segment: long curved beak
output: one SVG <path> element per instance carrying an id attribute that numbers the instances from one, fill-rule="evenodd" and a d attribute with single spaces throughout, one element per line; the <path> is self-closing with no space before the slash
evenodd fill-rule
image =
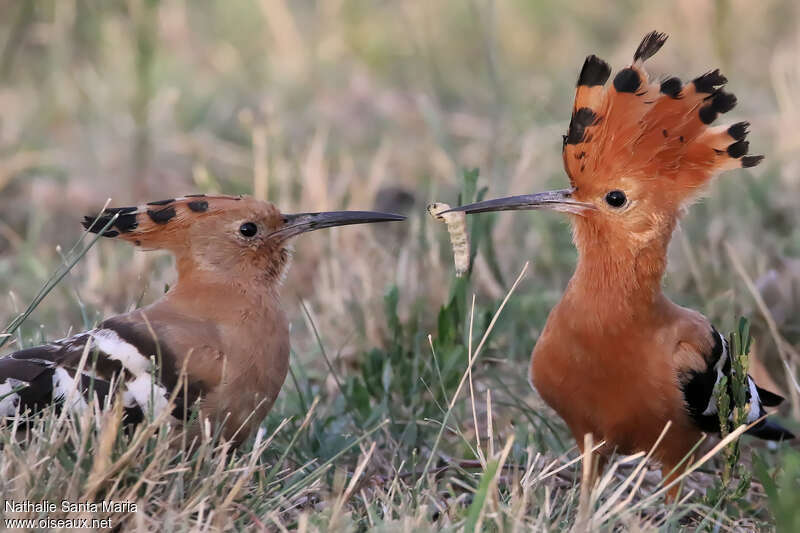
<path id="1" fill-rule="evenodd" d="M 576 214 L 581 214 L 588 210 L 597 209 L 591 204 L 577 201 L 572 197 L 573 189 L 563 189 L 532 194 L 507 197 L 483 201 L 453 208 L 440 214 L 451 212 L 463 212 L 470 214 L 497 211 L 518 210 L 548 209 Z"/>
<path id="2" fill-rule="evenodd" d="M 270 234 L 270 238 L 287 239 L 303 233 L 319 229 L 345 225 L 395 221 L 403 221 L 407 217 L 400 215 L 380 212 L 364 211 L 332 211 L 330 212 L 283 214 L 284 226 Z"/>

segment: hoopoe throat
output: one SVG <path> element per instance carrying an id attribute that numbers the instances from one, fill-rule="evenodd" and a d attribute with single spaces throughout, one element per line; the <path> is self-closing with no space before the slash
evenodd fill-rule
<path id="1" fill-rule="evenodd" d="M 605 311 L 602 315 L 617 323 L 622 319 L 646 313 L 661 294 L 661 284 L 666 268 L 667 249 L 672 231 L 667 228 L 645 243 L 637 242 L 616 231 L 609 235 L 587 221 L 579 220 L 575 224 L 574 240 L 579 252 L 576 270 L 570 282 L 565 298 Z"/>

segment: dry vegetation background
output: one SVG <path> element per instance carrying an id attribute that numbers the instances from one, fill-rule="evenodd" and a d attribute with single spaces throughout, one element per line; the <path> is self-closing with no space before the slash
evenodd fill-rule
<path id="1" fill-rule="evenodd" d="M 740 102 L 732 117 L 752 122 L 751 152 L 766 154 L 766 162 L 752 171 L 727 172 L 687 215 L 670 251 L 667 291 L 677 302 L 696 307 L 729 332 L 740 314 L 753 319 L 760 357 L 785 395 L 792 393 L 800 340 L 800 19 L 796 1 L 579 2 L 506 0 L 226 0 L 0 0 L 0 299 L 0 323 L 9 323 L 28 303 L 80 233 L 80 218 L 105 204 L 128 205 L 197 192 L 245 193 L 270 200 L 286 212 L 376 208 L 409 214 L 408 224 L 326 230 L 300 238 L 283 296 L 292 323 L 294 387 L 289 379 L 273 417 L 298 416 L 293 387 L 320 396 L 330 418 L 343 407 L 322 355 L 323 349 L 340 375 L 361 374 L 371 348 L 392 349 L 392 319 L 384 314 L 386 292 L 397 286 L 399 320 L 412 327 L 414 352 L 430 357 L 426 334 L 442 332 L 442 307 L 452 290 L 452 267 L 443 230 L 427 221 L 423 206 L 434 199 L 456 204 L 464 169 L 480 168 L 479 184 L 493 196 L 524 193 L 565 185 L 559 146 L 568 121 L 576 76 L 586 54 L 596 53 L 616 67 L 624 66 L 644 33 L 655 28 L 671 35 L 664 49 L 648 64 L 651 74 L 675 74 L 685 80 L 719 66 Z M 475 219 L 491 224 L 497 270 L 480 253 L 468 292 L 489 316 L 527 260 L 532 263 L 500 322 L 475 382 L 482 425 L 486 421 L 485 389 L 503 387 L 541 417 L 552 417 L 525 385 L 526 361 L 549 310 L 568 280 L 575 257 L 567 226 L 558 214 L 520 213 Z M 58 338 L 107 316 L 154 300 L 174 278 L 169 259 L 106 242 L 96 245 L 24 325 L 15 346 Z M 495 404 L 493 432 L 502 435 L 536 432 L 536 424 L 511 425 L 520 412 Z M 380 445 L 374 458 L 382 475 L 402 469 Z M 462 527 L 457 514 L 450 521 L 423 511 L 418 525 Z M 376 525 L 350 501 L 354 513 L 349 528 Z M 766 302 L 759 307 L 747 279 L 757 280 Z M 751 500 L 765 522 L 764 495 L 757 490 Z M 796 429 L 800 414 L 796 389 L 791 395 Z M 342 482 L 334 479 L 320 491 L 336 493 Z M 192 509 L 179 507 L 178 517 L 197 519 Z M 550 517 L 535 524 L 550 527 L 563 523 Z M 775 319 L 775 330 L 766 327 L 765 309 Z M 298 524 L 274 513 L 270 519 Z"/>

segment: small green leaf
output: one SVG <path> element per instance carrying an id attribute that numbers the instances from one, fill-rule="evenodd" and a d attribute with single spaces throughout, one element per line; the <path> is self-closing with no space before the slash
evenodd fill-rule
<path id="1" fill-rule="evenodd" d="M 474 495 L 473 500 L 469 508 L 467 517 L 464 528 L 465 532 L 471 533 L 475 531 L 482 510 L 485 504 L 490 486 L 499 468 L 499 461 L 493 460 L 488 462 L 486 469 L 482 476 L 477 490 Z"/>

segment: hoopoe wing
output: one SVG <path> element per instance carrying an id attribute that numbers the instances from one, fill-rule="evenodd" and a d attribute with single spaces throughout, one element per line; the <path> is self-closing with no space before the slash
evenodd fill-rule
<path id="1" fill-rule="evenodd" d="M 64 339 L 12 353 L 0 359 L 0 416 L 12 416 L 27 410 L 36 411 L 53 402 L 63 407 L 63 402 L 69 398 L 69 409 L 81 410 L 96 399 L 101 407 L 105 406 L 109 395 L 116 389 L 121 391 L 127 423 L 138 423 L 149 413 L 157 414 L 169 406 L 169 399 L 175 387 L 181 385 L 171 414 L 182 420 L 186 410 L 204 393 L 204 383 L 187 378 L 183 383 L 178 379 L 182 370 L 181 360 L 174 355 L 175 348 L 158 332 L 164 330 L 163 324 L 148 322 L 140 310 L 106 320 L 96 328 Z M 73 384 L 85 352 L 86 356 L 77 384 Z"/>
<path id="2" fill-rule="evenodd" d="M 46 344 L 21 350 L 0 358 L 0 416 L 7 417 L 29 410 L 36 411 L 51 403 L 63 401 L 71 389 L 75 370 L 80 361 L 87 342 L 91 342 L 92 331 L 82 333 Z M 114 366 L 104 364 L 105 357 L 94 370 L 94 375 L 88 370 L 82 374 L 79 386 L 86 393 L 91 388 L 101 402 L 105 402 L 114 377 Z M 73 395 L 72 408 L 85 408 L 87 404 L 87 394 Z"/>
<path id="3" fill-rule="evenodd" d="M 727 376 L 728 397 L 733 398 L 732 367 L 728 341 L 712 326 L 712 349 L 706 354 L 698 352 L 698 356 L 703 358 L 703 363 L 694 369 L 682 371 L 679 376 L 685 404 L 691 419 L 700 430 L 709 433 L 718 433 L 720 429 L 720 419 L 714 391 L 720 381 Z M 767 414 L 764 407 L 778 406 L 783 400 L 781 396 L 758 387 L 750 375 L 746 378 L 747 388 L 745 395 L 748 410 L 746 422 L 750 425 Z M 786 440 L 795 438 L 792 433 L 773 420 L 763 419 L 746 433 L 767 440 Z"/>

